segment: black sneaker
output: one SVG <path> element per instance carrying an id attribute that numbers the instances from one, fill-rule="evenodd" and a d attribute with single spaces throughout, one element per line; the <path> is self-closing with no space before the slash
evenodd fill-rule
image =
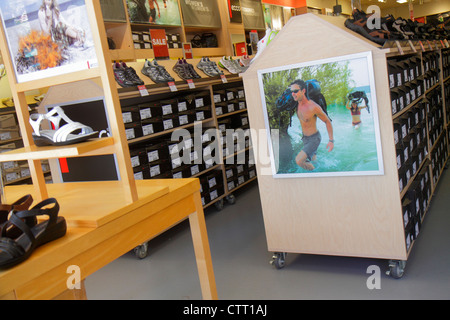
<path id="1" fill-rule="evenodd" d="M 202 77 L 195 71 L 194 66 L 186 61 L 186 59 L 182 59 L 182 63 L 187 66 L 187 68 L 193 79 L 198 79 Z"/>
<path id="2" fill-rule="evenodd" d="M 134 87 L 135 85 L 133 81 L 129 79 L 126 73 L 124 68 L 122 67 L 120 63 L 117 62 L 113 64 L 113 68 L 115 79 L 118 84 L 123 87 Z"/>
<path id="3" fill-rule="evenodd" d="M 124 69 L 126 77 L 135 85 L 133 86 L 144 85 L 144 83 L 139 77 L 136 72 L 132 67 L 128 67 L 125 62 L 122 62 L 122 68 Z"/>
<path id="4" fill-rule="evenodd" d="M 186 80 L 193 79 L 193 77 L 189 71 L 188 67 L 186 64 L 185 65 L 181 59 L 178 59 L 177 63 L 174 65 L 173 70 L 173 71 L 177 73 L 177 74 L 181 79 Z"/>

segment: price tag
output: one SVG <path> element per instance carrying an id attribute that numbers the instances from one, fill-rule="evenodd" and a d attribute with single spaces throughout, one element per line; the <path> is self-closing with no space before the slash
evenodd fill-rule
<path id="1" fill-rule="evenodd" d="M 145 86 L 146 85 L 139 85 L 138 88 L 139 91 L 141 96 L 147 96 L 149 95 L 148 91 Z"/>
<path id="2" fill-rule="evenodd" d="M 190 89 L 194 89 L 195 87 L 195 85 L 192 79 L 188 79 L 187 82 L 188 86 Z"/>
<path id="3" fill-rule="evenodd" d="M 167 83 L 169 84 L 168 85 L 171 91 L 174 92 L 178 91 L 178 90 L 174 82 L 172 81 Z"/>
<path id="4" fill-rule="evenodd" d="M 223 83 L 227 83 L 228 82 L 225 75 L 223 74 L 221 74 L 220 77 Z"/>

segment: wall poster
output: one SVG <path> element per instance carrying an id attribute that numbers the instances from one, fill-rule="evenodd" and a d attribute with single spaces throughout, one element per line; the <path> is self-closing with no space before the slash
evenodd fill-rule
<path id="1" fill-rule="evenodd" d="M 261 70 L 257 70 L 260 87 L 273 176 L 277 178 L 371 175 L 384 175 L 381 147 L 372 57 L 371 52 L 350 55 Z"/>
<path id="2" fill-rule="evenodd" d="M 184 26 L 191 27 L 198 27 L 217 28 L 221 28 L 221 20 L 217 2 L 217 0 L 180 0 L 180 4 L 183 16 Z"/>
<path id="3" fill-rule="evenodd" d="M 84 0 L 17 0 L 13 1 L 0 1 L 0 10 L 2 22 L 16 75 L 17 82 L 19 83 L 86 69 L 97 66 L 97 59 L 88 17 Z"/>
<path id="4" fill-rule="evenodd" d="M 136 23 L 147 23 L 160 25 L 177 26 L 181 26 L 181 19 L 178 4 L 178 0 L 127 0 L 127 4 L 130 21 Z"/>

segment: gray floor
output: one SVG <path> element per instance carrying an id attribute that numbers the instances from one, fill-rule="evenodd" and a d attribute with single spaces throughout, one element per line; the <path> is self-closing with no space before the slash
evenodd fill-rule
<path id="1" fill-rule="evenodd" d="M 450 299 L 450 196 L 450 174 L 447 169 L 443 175 L 422 228 L 421 233 L 410 254 L 403 279 L 396 280 L 384 274 L 388 267 L 387 260 L 310 255 L 288 254 L 285 268 L 277 270 L 268 263 L 272 255 L 267 249 L 257 181 L 236 193 L 236 204 L 227 206 L 220 212 L 213 208 L 206 209 L 206 220 L 219 299 L 283 300 L 304 299 Z M 142 260 L 137 259 L 131 251 L 87 278 L 86 287 L 88 299 L 156 299 L 169 300 L 202 299 L 200 289 L 189 228 L 187 223 L 182 223 L 149 243 L 149 256 Z M 381 270 L 380 289 L 368 289 L 367 283 L 370 275 L 367 270 L 370 265 L 378 266 Z"/>

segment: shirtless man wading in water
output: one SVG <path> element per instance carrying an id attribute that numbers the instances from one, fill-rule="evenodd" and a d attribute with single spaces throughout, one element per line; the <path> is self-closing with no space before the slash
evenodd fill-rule
<path id="1" fill-rule="evenodd" d="M 321 137 L 320 133 L 317 129 L 316 123 L 318 118 L 325 123 L 329 138 L 327 146 L 328 151 L 330 152 L 334 149 L 333 130 L 331 122 L 320 106 L 313 101 L 308 99 L 306 95 L 306 83 L 302 80 L 295 80 L 290 85 L 290 86 L 294 100 L 298 102 L 297 111 L 297 115 L 300 121 L 303 135 L 302 139 L 304 146 L 302 150 L 297 155 L 295 159 L 298 165 L 303 168 L 310 171 L 315 169 L 314 165 L 308 161 L 316 161 L 316 152 L 321 141 Z"/>

